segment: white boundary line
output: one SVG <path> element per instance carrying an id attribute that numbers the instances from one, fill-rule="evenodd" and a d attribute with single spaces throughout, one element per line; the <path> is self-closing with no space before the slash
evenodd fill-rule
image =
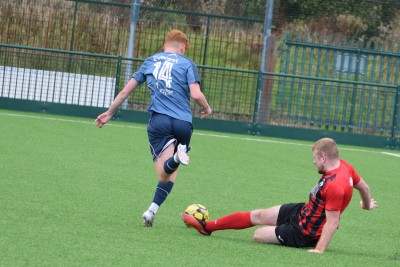
<path id="1" fill-rule="evenodd" d="M 400 157 L 400 154 L 391 153 L 385 152 L 380 152 L 383 154 L 392 156 L 396 157 Z"/>
<path id="2" fill-rule="evenodd" d="M 245 137 L 236 137 L 227 135 L 200 133 L 194 131 L 193 135 L 205 136 L 219 138 L 223 138 L 248 141 L 272 143 L 288 145 L 305 146 L 311 147 L 311 144 L 305 144 L 301 143 L 280 141 L 274 140 L 264 139 L 260 139 Z M 3 112 L 0 112 L 0 115 L 27 118 L 46 120 L 65 122 L 85 124 L 95 125 L 93 118 L 93 122 L 78 120 L 63 119 L 59 118 L 35 116 L 31 115 L 19 114 Z M 400 157 L 400 154 L 386 152 L 376 151 L 365 149 L 348 148 L 340 146 L 340 149 L 343 150 L 359 152 L 370 153 L 376 153 L 396 157 Z M 115 122 L 110 122 L 104 127 L 110 126 L 145 130 L 146 128 L 145 126 L 143 127 L 119 124 Z"/>

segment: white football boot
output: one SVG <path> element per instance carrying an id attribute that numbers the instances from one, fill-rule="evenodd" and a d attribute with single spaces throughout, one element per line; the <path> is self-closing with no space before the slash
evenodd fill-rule
<path id="1" fill-rule="evenodd" d="M 176 158 L 174 159 L 178 159 L 179 163 L 183 164 L 184 165 L 188 165 L 189 163 L 189 156 L 187 154 L 188 150 L 186 146 L 187 145 L 183 145 L 179 144 L 177 148 L 177 151 L 174 157 Z"/>
<path id="2" fill-rule="evenodd" d="M 155 215 L 152 210 L 148 210 L 143 213 L 143 223 L 145 227 L 152 227 L 153 225 L 153 223 Z"/>

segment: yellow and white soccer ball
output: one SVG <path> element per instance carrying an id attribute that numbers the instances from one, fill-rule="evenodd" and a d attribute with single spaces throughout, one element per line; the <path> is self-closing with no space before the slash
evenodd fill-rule
<path id="1" fill-rule="evenodd" d="M 200 220 L 204 220 L 205 221 L 209 220 L 209 212 L 205 206 L 200 204 L 191 204 L 186 208 L 185 213 L 189 214 Z"/>

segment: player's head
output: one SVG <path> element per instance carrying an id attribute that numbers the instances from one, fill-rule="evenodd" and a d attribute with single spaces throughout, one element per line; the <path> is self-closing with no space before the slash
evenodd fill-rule
<path id="1" fill-rule="evenodd" d="M 339 154 L 336 143 L 333 139 L 329 138 L 322 138 L 315 143 L 312 148 L 313 156 L 313 162 L 316 166 L 319 173 L 323 174 L 330 169 L 330 166 L 334 165 L 335 161 L 339 160 Z"/>
<path id="2" fill-rule="evenodd" d="M 164 50 L 169 49 L 177 50 L 176 51 L 177 53 L 184 54 L 185 51 L 189 49 L 189 42 L 187 36 L 181 31 L 174 29 L 169 32 L 166 37 L 164 45 Z"/>

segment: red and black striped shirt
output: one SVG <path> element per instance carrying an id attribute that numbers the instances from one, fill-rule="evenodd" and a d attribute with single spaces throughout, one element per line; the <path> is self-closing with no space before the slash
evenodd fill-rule
<path id="1" fill-rule="evenodd" d="M 360 180 L 360 176 L 350 164 L 341 159 L 339 167 L 324 174 L 320 179 L 317 185 L 312 190 L 309 197 L 309 202 L 305 204 L 301 210 L 298 218 L 299 220 L 299 226 L 302 234 L 313 239 L 319 239 L 326 220 L 325 210 L 336 211 L 340 211 L 341 214 L 348 205 L 351 200 L 353 191 L 353 185 L 357 184 Z"/>

